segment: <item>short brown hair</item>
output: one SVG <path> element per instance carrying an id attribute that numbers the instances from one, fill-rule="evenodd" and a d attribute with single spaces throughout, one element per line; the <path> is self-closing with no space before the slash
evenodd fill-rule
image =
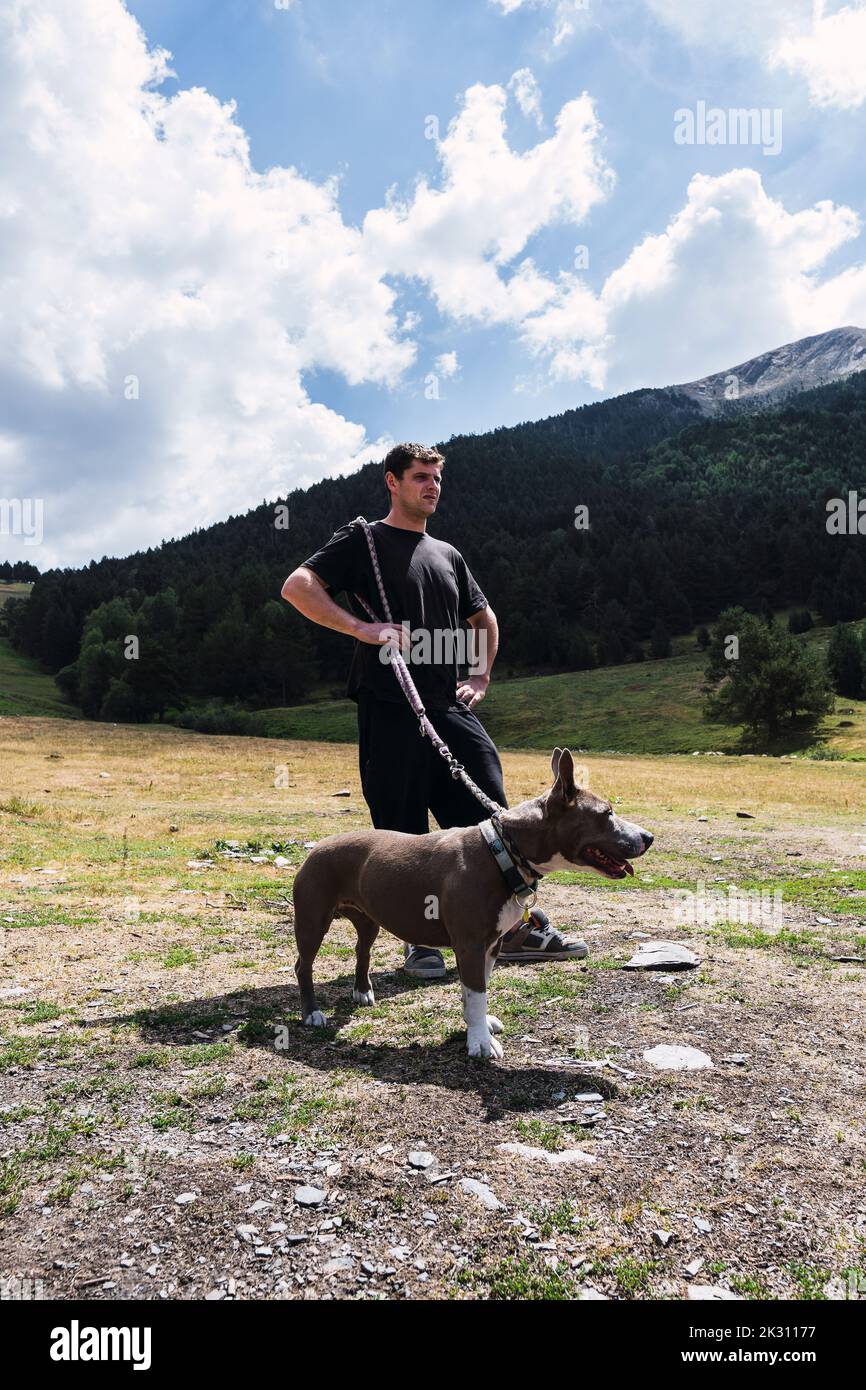
<path id="1" fill-rule="evenodd" d="M 383 473 L 392 472 L 398 480 L 402 479 L 404 471 L 414 461 L 422 461 L 428 463 L 444 464 L 444 457 L 434 448 L 429 448 L 417 443 L 402 443 L 393 447 L 384 459 Z"/>

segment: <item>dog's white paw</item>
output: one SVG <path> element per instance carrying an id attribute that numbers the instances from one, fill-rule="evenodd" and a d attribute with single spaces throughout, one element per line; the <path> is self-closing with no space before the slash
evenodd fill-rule
<path id="1" fill-rule="evenodd" d="M 485 1028 L 484 1032 L 470 1033 L 468 1039 L 468 1056 L 473 1057 L 485 1057 L 500 1060 L 504 1054 L 502 1046 Z"/>
<path id="2" fill-rule="evenodd" d="M 363 1006 L 372 1006 L 376 1003 L 372 987 L 368 992 L 363 992 L 353 988 L 352 998 L 354 1003 Z"/>
<path id="3" fill-rule="evenodd" d="M 327 1027 L 327 1021 L 325 1016 L 320 1010 L 316 1010 L 304 1018 L 304 1025 L 321 1028 Z"/>
<path id="4" fill-rule="evenodd" d="M 491 1015 L 487 1015 L 486 1018 L 488 1029 L 493 1034 L 501 1034 L 504 1030 L 501 1021 L 496 1017 Z"/>

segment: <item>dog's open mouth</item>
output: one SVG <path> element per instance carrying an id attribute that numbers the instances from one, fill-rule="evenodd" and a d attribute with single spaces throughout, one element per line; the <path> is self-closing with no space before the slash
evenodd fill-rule
<path id="1" fill-rule="evenodd" d="M 620 879 L 629 875 L 634 876 L 634 870 L 629 860 L 618 860 L 608 855 L 596 847 L 590 846 L 582 850 L 582 857 L 590 863 L 592 867 L 600 871 L 608 877 Z"/>

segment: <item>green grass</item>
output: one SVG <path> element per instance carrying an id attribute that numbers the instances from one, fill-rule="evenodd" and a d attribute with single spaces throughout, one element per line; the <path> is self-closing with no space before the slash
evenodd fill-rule
<path id="1" fill-rule="evenodd" d="M 667 659 L 551 675 L 506 679 L 501 669 L 495 675 L 479 713 L 496 745 L 505 748 L 547 749 L 557 744 L 596 753 L 610 751 L 651 754 L 733 751 L 739 747 L 741 729 L 704 720 L 702 709 L 706 655 L 697 648 L 693 634 L 675 639 L 673 655 Z M 356 707 L 350 700 L 331 700 L 307 705 L 263 710 L 255 715 L 263 735 L 312 741 L 353 742 L 356 738 Z M 806 750 L 812 755 L 866 758 L 866 701 L 838 697 L 836 712 L 829 715 L 818 732 L 795 733 L 774 752 Z M 826 649 L 831 629 L 818 627 L 804 637 L 807 646 Z M 839 716 L 840 708 L 852 709 L 854 714 Z M 786 623 L 787 613 L 779 613 L 777 621 Z"/>
<path id="2" fill-rule="evenodd" d="M 571 1301 L 578 1297 L 579 1287 L 574 1281 L 555 1270 L 535 1264 L 530 1258 L 502 1259 L 487 1269 L 463 1269 L 457 1276 L 458 1284 L 476 1289 L 487 1288 L 487 1298 L 499 1301 L 528 1300 L 553 1301 Z"/>
<path id="3" fill-rule="evenodd" d="M 52 676 L 43 672 L 37 662 L 16 652 L 5 637 L 0 637 L 0 715 L 48 716 L 69 719 L 80 719 L 81 715 L 78 709 L 64 702 Z M 30 585 L 0 585 L 0 607 L 12 591 L 28 593 Z"/>
<path id="4" fill-rule="evenodd" d="M 561 1134 L 558 1126 L 548 1124 L 538 1119 L 520 1119 L 517 1123 L 517 1129 L 522 1139 L 529 1144 L 553 1152 L 559 1151 L 560 1146 Z"/>

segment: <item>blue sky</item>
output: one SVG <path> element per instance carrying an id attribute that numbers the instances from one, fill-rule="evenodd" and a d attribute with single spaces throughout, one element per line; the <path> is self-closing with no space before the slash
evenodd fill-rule
<path id="1" fill-rule="evenodd" d="M 0 261 L 8 313 L 0 332 L 0 393 L 8 407 L 0 442 L 8 495 L 44 497 L 46 526 L 35 563 L 74 563 L 155 543 L 381 454 L 393 439 L 432 441 L 543 416 L 635 387 L 693 379 L 800 336 L 866 318 L 865 204 L 860 161 L 866 114 L 866 7 L 862 2 L 619 0 L 351 0 L 127 0 L 56 0 L 49 18 L 36 0 L 21 0 L 17 16 L 1 19 L 6 211 Z M 700 106 L 721 114 L 720 143 L 677 143 L 675 113 Z M 736 133 L 730 111 L 754 109 L 782 133 L 778 154 Z M 0 535 L 0 555 L 34 556 L 21 537 Z"/>

